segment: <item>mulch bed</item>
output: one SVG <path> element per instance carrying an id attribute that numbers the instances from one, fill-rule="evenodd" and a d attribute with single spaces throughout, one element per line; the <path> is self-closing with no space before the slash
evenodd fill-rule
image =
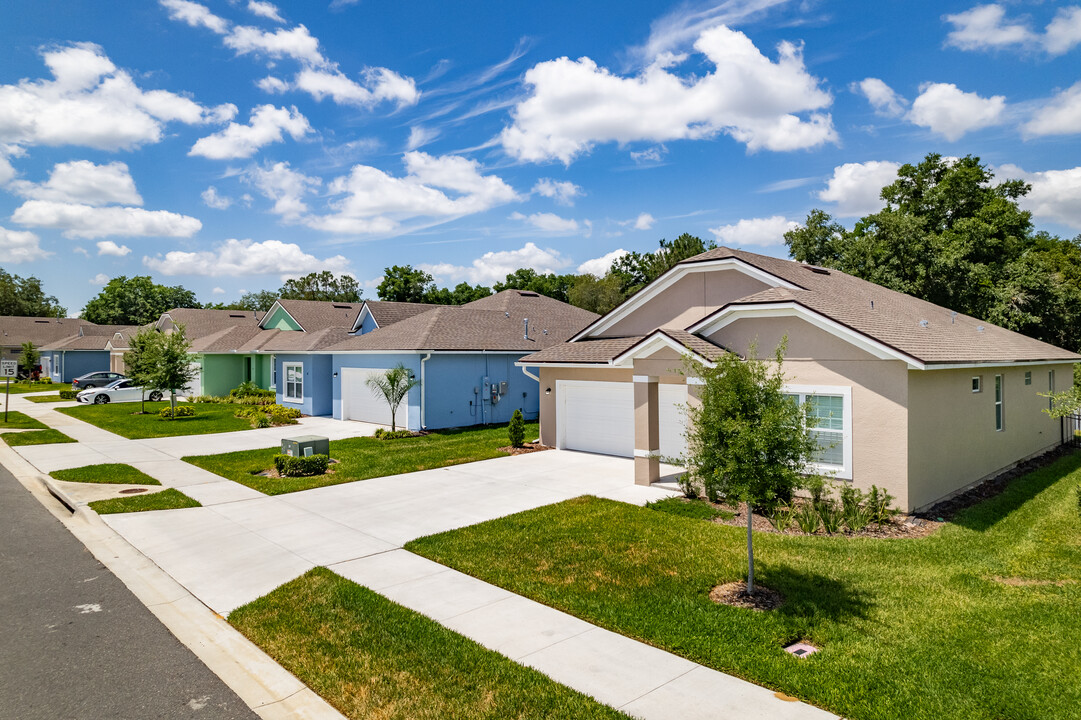
<path id="1" fill-rule="evenodd" d="M 709 598 L 716 603 L 759 611 L 773 610 L 784 604 L 785 600 L 784 596 L 778 592 L 757 584 L 753 595 L 747 594 L 747 585 L 745 581 L 735 581 L 716 586 L 710 591 Z"/>
<path id="2" fill-rule="evenodd" d="M 846 529 L 837 534 L 849 537 L 888 538 L 913 538 L 924 537 L 937 531 L 944 523 L 916 517 L 899 514 L 892 521 L 881 526 L 870 525 L 857 533 L 850 532 Z M 723 518 L 715 518 L 711 522 L 733 526 L 746 527 L 746 503 L 740 503 L 734 506 L 717 503 L 711 503 L 716 509 L 736 513 L 735 517 L 727 519 Z M 752 527 L 753 531 L 790 535 L 806 535 L 795 525 L 780 533 L 773 525 L 769 518 L 756 512 L 752 517 Z M 828 535 L 821 527 L 814 535 L 824 536 Z"/>
<path id="3" fill-rule="evenodd" d="M 505 446 L 497 449 L 511 455 L 519 455 L 548 450 L 553 449 L 549 446 L 545 446 L 538 442 L 532 442 L 528 443 L 524 443 L 522 447 Z"/>

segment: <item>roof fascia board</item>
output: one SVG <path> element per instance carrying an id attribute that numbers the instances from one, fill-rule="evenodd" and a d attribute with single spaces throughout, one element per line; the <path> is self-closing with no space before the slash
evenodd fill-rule
<path id="1" fill-rule="evenodd" d="M 684 277 L 692 273 L 712 271 L 731 267 L 765 283 L 771 287 L 783 287 L 794 291 L 802 288 L 734 257 L 686 264 L 677 264 L 605 316 L 600 318 L 573 337 L 571 343 L 604 331 Z"/>
<path id="2" fill-rule="evenodd" d="M 366 300 L 361 307 L 350 331 L 351 334 L 356 333 L 363 323 L 365 315 L 371 316 L 378 330 L 379 325 L 373 314 L 372 314 Z"/>
<path id="3" fill-rule="evenodd" d="M 1067 360 L 1041 360 L 1019 361 L 988 362 L 976 363 L 929 363 L 925 365 L 924 370 L 980 369 L 981 368 L 997 368 L 1031 366 L 1052 365 L 1069 365 L 1076 364 L 1079 360 Z"/>
<path id="4" fill-rule="evenodd" d="M 260 320 L 259 327 L 262 329 L 267 329 L 264 324 L 274 313 L 275 308 L 279 309 L 287 315 L 300 327 L 302 332 L 307 332 L 300 322 L 294 317 L 280 304 L 279 300 L 276 300 Z"/>
<path id="5" fill-rule="evenodd" d="M 709 367 L 713 367 L 714 363 L 695 351 L 683 345 L 669 336 L 662 330 L 658 329 L 613 359 L 610 364 L 616 367 L 633 367 L 633 360 L 647 357 L 657 351 L 666 347 L 674 350 L 682 355 L 690 355 Z"/>
<path id="6" fill-rule="evenodd" d="M 918 359 L 897 350 L 852 329 L 798 303 L 792 301 L 783 303 L 768 303 L 726 306 L 710 316 L 686 329 L 689 333 L 706 335 L 711 334 L 738 320 L 771 317 L 797 317 L 820 329 L 865 351 L 879 359 L 904 361 L 912 369 L 925 369 L 926 364 Z"/>
<path id="7" fill-rule="evenodd" d="M 525 362 L 519 361 L 514 364 L 518 367 L 564 368 L 588 368 L 611 369 L 615 370 L 624 368 L 617 368 L 606 362 L 597 363 L 591 362 L 583 362 L 579 363 L 567 362 L 549 363 L 551 362 Z"/>
<path id="8" fill-rule="evenodd" d="M 445 350 L 388 349 L 384 350 L 260 350 L 243 351 L 244 354 L 291 355 L 318 354 L 341 355 L 389 355 L 394 354 L 403 355 L 424 354 L 447 355 L 496 354 L 521 355 L 537 352 L 535 349 L 518 350 L 457 350 L 453 351 Z"/>

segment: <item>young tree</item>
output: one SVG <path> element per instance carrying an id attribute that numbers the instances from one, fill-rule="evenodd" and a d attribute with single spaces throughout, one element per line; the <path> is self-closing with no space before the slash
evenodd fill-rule
<path id="1" fill-rule="evenodd" d="M 396 430 L 395 420 L 397 409 L 406 396 L 409 390 L 418 385 L 419 381 L 411 376 L 410 370 L 400 363 L 394 367 L 387 370 L 383 373 L 371 375 L 366 381 L 373 394 L 384 398 L 390 407 L 391 415 L 391 432 Z"/>
<path id="2" fill-rule="evenodd" d="M 525 432 L 524 419 L 521 409 L 515 409 L 508 425 L 508 436 L 511 446 L 516 448 L 524 446 L 524 433 Z"/>
<path id="3" fill-rule="evenodd" d="M 149 327 L 143 327 L 137 334 L 130 338 L 129 349 L 125 352 L 123 357 L 127 375 L 131 380 L 142 388 L 140 414 L 145 414 L 146 388 L 153 387 L 158 366 L 157 353 L 159 349 L 161 338 L 161 333 Z"/>
<path id="4" fill-rule="evenodd" d="M 807 408 L 801 408 L 784 392 L 783 357 L 786 344 L 782 341 L 771 361 L 756 358 L 756 348 L 752 346 L 745 361 L 732 353 L 726 353 L 711 367 L 688 359 L 685 371 L 688 376 L 701 378 L 700 404 L 688 404 L 688 449 L 687 468 L 693 479 L 704 486 L 708 496 L 723 495 L 728 501 L 745 501 L 747 508 L 748 594 L 754 594 L 754 564 L 752 530 L 752 515 L 754 507 L 767 507 L 790 499 L 794 491 L 802 485 L 808 465 L 820 448 L 808 424 Z"/>
<path id="5" fill-rule="evenodd" d="M 186 339 L 184 325 L 177 325 L 173 331 L 165 334 L 159 333 L 153 343 L 153 351 L 156 367 L 148 378 L 152 387 L 170 390 L 171 417 L 175 417 L 177 390 L 187 387 L 198 373 L 193 367 L 189 351 L 192 343 Z"/>
<path id="6" fill-rule="evenodd" d="M 22 343 L 21 352 L 19 359 L 19 365 L 25 369 L 28 377 L 33 377 L 40 360 L 40 354 L 31 341 Z"/>

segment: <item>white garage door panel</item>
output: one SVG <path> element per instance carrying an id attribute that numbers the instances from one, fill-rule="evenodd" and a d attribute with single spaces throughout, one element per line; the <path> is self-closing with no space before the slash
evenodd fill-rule
<path id="1" fill-rule="evenodd" d="M 621 456 L 632 456 L 634 447 L 633 386 L 629 383 L 590 382 L 586 383 L 567 384 L 562 387 L 565 448 Z"/>
<path id="2" fill-rule="evenodd" d="M 659 398 L 660 451 L 662 456 L 666 458 L 674 458 L 682 456 L 686 449 L 686 441 L 684 435 L 686 420 L 687 389 L 685 385 L 670 385 L 660 384 L 658 393 Z"/>
<path id="3" fill-rule="evenodd" d="M 390 426 L 391 422 L 390 408 L 383 396 L 374 394 L 367 384 L 367 379 L 374 375 L 383 374 L 385 370 L 360 369 L 355 368 L 343 368 L 341 374 L 343 411 L 343 419 L 366 422 Z M 408 428 L 408 397 L 399 405 L 395 418 L 396 428 Z"/>

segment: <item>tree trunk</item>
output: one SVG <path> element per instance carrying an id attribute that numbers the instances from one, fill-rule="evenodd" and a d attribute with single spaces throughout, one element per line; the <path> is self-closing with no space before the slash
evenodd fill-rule
<path id="1" fill-rule="evenodd" d="M 141 405 L 140 414 L 145 414 L 145 386 L 141 391 Z"/>
<path id="2" fill-rule="evenodd" d="M 170 401 L 171 407 L 170 420 L 175 420 L 176 400 L 176 396 L 175 391 L 171 391 L 171 397 Z"/>
<path id="3" fill-rule="evenodd" d="M 396 427 L 395 422 L 397 405 L 391 405 L 391 431 L 392 433 L 396 431 Z"/>
<path id="4" fill-rule="evenodd" d="M 754 590 L 754 565 L 753 550 L 752 527 L 753 509 L 751 503 L 747 502 L 747 536 L 748 568 L 747 593 L 753 596 Z"/>

